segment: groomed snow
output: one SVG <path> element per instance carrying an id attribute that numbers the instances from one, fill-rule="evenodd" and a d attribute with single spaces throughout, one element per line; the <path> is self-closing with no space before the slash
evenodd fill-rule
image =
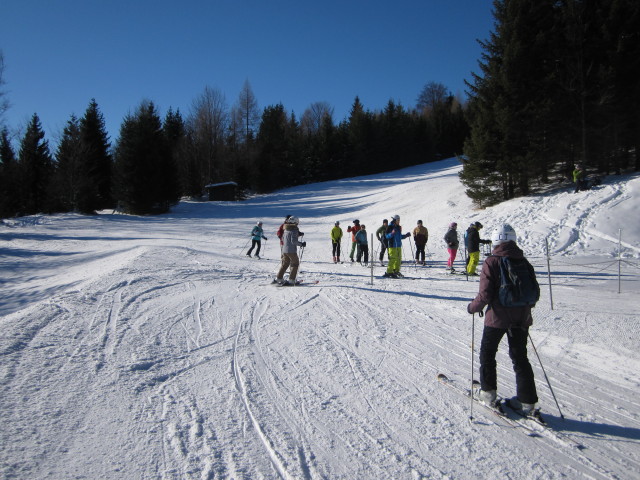
<path id="1" fill-rule="evenodd" d="M 574 194 L 569 184 L 549 194 L 517 199 L 483 210 L 474 210 L 456 176 L 461 166 L 453 159 L 384 174 L 302 186 L 236 203 L 182 202 L 169 214 L 147 218 L 104 213 L 91 217 L 69 214 L 9 220 L 0 225 L 1 302 L 0 306 L 0 477 L 26 479 L 389 479 L 568 478 L 623 479 L 640 478 L 640 281 L 639 176 L 611 176 L 593 191 Z M 435 380 L 440 371 L 465 388 L 471 377 L 472 318 L 465 307 L 478 290 L 477 280 L 445 274 L 444 234 L 450 221 L 457 221 L 461 235 L 471 221 L 482 221 L 485 239 L 498 224 L 508 221 L 517 231 L 520 244 L 536 268 L 542 289 L 531 335 L 564 415 L 563 422 L 534 352 L 530 349 L 542 410 L 556 434 L 529 435 L 475 406 L 471 423 L 469 400 Z M 403 272 L 415 280 L 380 279 L 384 269 L 376 265 L 371 285 L 371 270 L 357 265 L 331 263 L 330 229 L 337 219 L 345 229 L 357 217 L 371 233 L 392 214 L 399 214 L 406 231 L 422 219 L 430 232 L 428 268 L 412 265 L 410 242 L 405 240 Z M 269 284 L 278 266 L 279 246 L 274 233 L 287 213 L 299 215 L 306 242 L 300 276 L 310 285 L 279 289 Z M 263 220 L 267 238 L 262 261 L 244 256 L 252 226 Z M 514 395 L 514 377 L 504 344 L 498 356 L 499 394 Z M 553 301 L 551 309 L 545 241 L 549 244 Z M 481 319 L 475 318 L 475 355 L 482 331 Z"/>

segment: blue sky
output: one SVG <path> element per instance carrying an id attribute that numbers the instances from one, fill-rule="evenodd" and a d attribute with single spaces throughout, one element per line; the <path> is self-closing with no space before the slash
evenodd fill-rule
<path id="1" fill-rule="evenodd" d="M 481 51 L 476 39 L 487 39 L 493 27 L 490 0 L 333 1 L 243 0 L 176 1 L 154 0 L 9 0 L 1 3 L 0 46 L 5 58 L 4 89 L 12 106 L 3 120 L 12 130 L 22 131 L 33 113 L 38 113 L 50 144 L 54 145 L 71 114 L 81 117 L 93 97 L 103 114 L 112 143 L 117 138 L 123 118 L 145 99 L 153 100 L 163 116 L 169 107 L 188 115 L 192 102 L 208 85 L 224 93 L 228 105 L 233 106 L 246 79 L 250 82 L 260 108 L 280 103 L 299 118 L 311 103 L 325 100 L 333 107 L 336 124 L 346 117 L 357 94 L 368 110 L 380 110 L 392 99 L 411 109 L 424 85 L 432 80 L 446 85 L 453 94 L 464 94 L 464 84 L 478 68 Z"/>

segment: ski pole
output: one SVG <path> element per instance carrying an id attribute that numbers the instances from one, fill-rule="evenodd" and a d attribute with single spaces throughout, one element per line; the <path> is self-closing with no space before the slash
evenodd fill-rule
<path id="1" fill-rule="evenodd" d="M 466 279 L 468 281 L 469 279 L 468 270 L 467 266 L 468 267 L 469 258 L 467 256 L 466 245 L 465 243 L 464 252 L 464 258 L 466 258 L 466 260 L 465 267 L 464 267 Z"/>
<path id="2" fill-rule="evenodd" d="M 470 399 L 471 397 L 470 406 L 470 414 L 469 419 L 471 423 L 474 420 L 473 413 L 474 377 L 474 351 L 475 329 L 475 312 L 472 315 L 472 330 L 471 353 L 471 378 Z"/>
<path id="3" fill-rule="evenodd" d="M 425 249 L 426 253 L 425 258 L 425 267 L 427 263 L 427 259 L 430 259 L 431 255 L 431 252 L 430 252 L 428 247 L 426 243 L 425 245 Z"/>
<path id="4" fill-rule="evenodd" d="M 417 263 L 414 252 L 413 245 L 410 239 L 410 246 L 412 254 L 412 258 L 414 263 L 414 268 L 417 272 Z"/>
<path id="5" fill-rule="evenodd" d="M 247 241 L 243 247 L 242 246 L 241 252 L 245 251 L 248 245 L 251 240 L 251 238 L 248 240 Z"/>
<path id="6" fill-rule="evenodd" d="M 564 420 L 564 415 L 563 415 L 556 397 L 554 392 L 552 388 L 548 377 L 545 370 L 532 339 L 532 338 L 529 332 L 528 336 L 535 353 L 537 357 L 544 375 L 548 386 L 551 392 L 557 407 L 558 408 L 561 419 Z"/>

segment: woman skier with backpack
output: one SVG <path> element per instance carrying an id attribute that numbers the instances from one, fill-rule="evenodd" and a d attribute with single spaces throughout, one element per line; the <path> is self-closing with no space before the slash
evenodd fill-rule
<path id="1" fill-rule="evenodd" d="M 468 305 L 467 310 L 469 314 L 482 313 L 485 306 L 488 306 L 484 318 L 484 327 L 480 350 L 480 380 L 481 388 L 476 397 L 482 403 L 489 406 L 495 406 L 497 399 L 497 387 L 496 356 L 499 344 L 504 335 L 507 334 L 509 352 L 516 378 L 517 396 L 510 400 L 510 405 L 528 415 L 533 413 L 538 400 L 534 378 L 534 374 L 527 355 L 528 328 L 532 325 L 531 305 L 506 306 L 501 303 L 501 286 L 504 282 L 501 271 L 503 259 L 507 258 L 525 265 L 526 275 L 531 276 L 526 283 L 539 290 L 533 269 L 524 256 L 523 252 L 516 244 L 516 233 L 510 225 L 505 224 L 495 230 L 492 236 L 493 251 L 483 264 L 480 276 L 479 291 L 474 300 Z M 528 296 L 526 292 L 522 292 L 522 296 Z"/>

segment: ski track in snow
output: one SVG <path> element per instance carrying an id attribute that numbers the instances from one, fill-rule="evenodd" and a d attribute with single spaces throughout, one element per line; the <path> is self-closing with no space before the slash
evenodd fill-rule
<path id="1" fill-rule="evenodd" d="M 381 175 L 300 187 L 238 203 L 182 204 L 170 215 L 143 219 L 116 215 L 34 217 L 0 226 L 0 262 L 7 279 L 0 307 L 0 410 L 1 433 L 0 474 L 1 478 L 318 479 L 392 478 L 396 479 L 555 478 L 623 479 L 640 477 L 640 381 L 638 290 L 639 227 L 628 222 L 630 212 L 636 212 L 638 178 L 608 179 L 600 188 L 576 194 L 566 191 L 516 200 L 482 211 L 472 210 L 457 180 L 458 165 L 448 161 Z M 462 226 L 480 219 L 489 230 L 501 222 L 512 223 L 538 271 L 543 297 L 535 310 L 531 334 L 566 420 L 561 420 L 538 360 L 530 349 L 542 409 L 553 430 L 586 446 L 582 451 L 558 435 L 543 431 L 536 439 L 479 408 L 474 410 L 475 423 L 469 423 L 469 401 L 435 380 L 440 371 L 464 387 L 471 380 L 471 322 L 465 306 L 478 290 L 477 280 L 444 274 L 443 228 L 454 219 Z M 376 265 L 373 286 L 368 268 L 326 261 L 329 251 L 328 230 L 338 218 L 344 229 L 357 216 L 374 232 L 380 219 L 399 212 L 408 230 L 421 217 L 430 230 L 429 267 L 417 267 L 410 263 L 411 247 L 405 243 L 403 272 L 416 280 L 380 279 L 384 269 Z M 276 230 L 285 212 L 300 214 L 306 242 L 300 277 L 320 283 L 283 289 L 267 285 L 279 265 Z M 262 260 L 247 259 L 241 250 L 256 216 L 269 225 Z M 498 353 L 499 394 L 512 396 L 516 387 L 505 345 Z M 617 294 L 617 228 L 623 228 L 624 281 L 622 294 Z M 543 238 L 549 237 L 554 303 L 551 310 Z M 475 355 L 482 335 L 481 318 L 475 317 Z M 30 261 L 46 259 L 38 270 Z"/>

